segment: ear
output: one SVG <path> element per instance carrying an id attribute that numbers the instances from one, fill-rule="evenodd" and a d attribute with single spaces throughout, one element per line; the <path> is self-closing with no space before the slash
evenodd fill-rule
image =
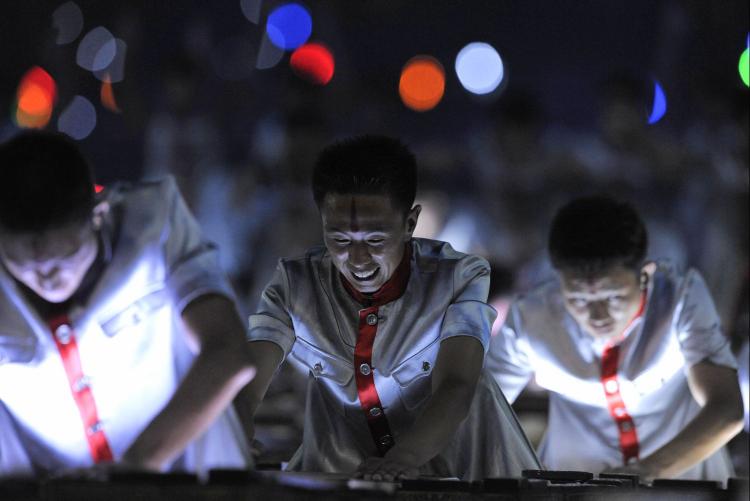
<path id="1" fill-rule="evenodd" d="M 640 271 L 639 284 L 641 290 L 645 290 L 647 287 L 650 279 L 653 275 L 656 270 L 656 263 L 652 262 L 648 262 L 643 266 Z"/>
<path id="2" fill-rule="evenodd" d="M 420 214 L 422 209 L 421 205 L 415 205 L 409 212 L 406 217 L 406 232 L 409 238 L 411 238 L 416 228 L 418 220 Z"/>
<path id="3" fill-rule="evenodd" d="M 110 205 L 108 201 L 104 200 L 95 205 L 92 211 L 92 223 L 95 230 L 100 229 L 102 225 L 104 220 L 109 213 L 110 209 Z"/>

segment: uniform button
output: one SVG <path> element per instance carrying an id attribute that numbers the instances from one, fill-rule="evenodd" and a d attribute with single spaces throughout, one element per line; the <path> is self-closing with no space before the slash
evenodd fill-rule
<path id="1" fill-rule="evenodd" d="M 619 386 L 616 380 L 607 380 L 605 384 L 605 391 L 610 394 L 616 393 L 618 390 Z"/>
<path id="2" fill-rule="evenodd" d="M 392 444 L 393 440 L 391 435 L 387 434 L 379 438 L 378 441 L 379 445 L 384 446 L 388 446 Z"/>
<path id="3" fill-rule="evenodd" d="M 316 374 L 319 373 L 321 373 L 323 369 L 322 364 L 319 362 L 314 365 L 313 370 Z"/>
<path id="4" fill-rule="evenodd" d="M 366 323 L 371 326 L 377 324 L 378 320 L 377 314 L 371 313 L 366 316 Z"/>
<path id="5" fill-rule="evenodd" d="M 99 421 L 98 421 L 89 426 L 87 430 L 89 435 L 92 435 L 97 433 L 102 430 L 103 424 Z"/>
<path id="6" fill-rule="evenodd" d="M 55 333 L 56 338 L 61 344 L 65 345 L 69 343 L 71 338 L 72 331 L 69 325 L 65 324 L 62 324 L 56 328 Z"/>
<path id="7" fill-rule="evenodd" d="M 369 413 L 371 417 L 377 417 L 381 415 L 382 413 L 382 409 L 378 407 L 374 407 L 370 409 Z"/>
<path id="8" fill-rule="evenodd" d="M 631 431 L 633 427 L 631 423 L 627 421 L 621 423 L 620 428 L 622 432 L 627 432 Z"/>
<path id="9" fill-rule="evenodd" d="M 422 370 L 426 372 L 430 370 L 431 366 L 431 365 L 428 361 L 424 361 L 422 365 Z"/>
<path id="10" fill-rule="evenodd" d="M 615 416 L 620 417 L 624 416 L 626 412 L 624 408 L 622 407 L 616 407 L 615 406 L 614 411 Z"/>
<path id="11" fill-rule="evenodd" d="M 76 380 L 73 386 L 73 390 L 78 393 L 90 387 L 90 378 L 86 376 L 83 376 Z"/>
<path id="12" fill-rule="evenodd" d="M 362 363 L 359 368 L 360 373 L 365 376 L 368 376 L 371 372 L 371 367 L 366 363 Z"/>

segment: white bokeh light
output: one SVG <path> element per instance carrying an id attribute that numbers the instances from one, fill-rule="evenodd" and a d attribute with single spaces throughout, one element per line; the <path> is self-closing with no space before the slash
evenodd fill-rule
<path id="1" fill-rule="evenodd" d="M 101 71 L 111 64 L 117 52 L 117 43 L 114 37 L 106 28 L 100 26 L 93 29 L 84 36 L 78 47 L 76 55 L 76 61 L 78 65 L 87 70 L 92 72 Z"/>
<path id="2" fill-rule="evenodd" d="M 74 139 L 81 140 L 89 136 L 96 126 L 97 121 L 96 110 L 92 103 L 87 99 L 77 94 L 59 116 L 57 125 L 59 131 L 64 133 Z"/>
<path id="3" fill-rule="evenodd" d="M 474 42 L 465 46 L 457 55 L 455 65 L 455 71 L 462 86 L 468 91 L 475 94 L 487 94 L 493 92 L 502 82 L 504 75 L 504 66 L 501 58 L 497 51 L 489 44 L 481 42 Z"/>

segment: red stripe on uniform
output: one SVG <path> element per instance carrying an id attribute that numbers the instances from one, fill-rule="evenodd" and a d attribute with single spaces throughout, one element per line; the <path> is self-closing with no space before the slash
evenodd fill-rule
<path id="1" fill-rule="evenodd" d="M 620 347 L 618 343 L 622 340 L 622 334 L 614 341 L 608 343 L 605 347 L 602 355 L 601 380 L 610 414 L 618 427 L 619 441 L 624 464 L 628 464 L 630 460 L 639 458 L 639 443 L 635 424 L 627 409 L 620 392 L 620 386 L 617 375 L 619 365 Z M 623 336 L 630 327 L 643 313 L 646 301 L 646 293 L 644 292 L 641 297 L 639 309 L 623 331 Z"/>
<path id="2" fill-rule="evenodd" d="M 79 353 L 75 336 L 70 320 L 67 315 L 61 315 L 50 320 L 48 324 L 62 361 L 69 383 L 72 395 L 80 414 L 86 438 L 88 442 L 92 458 L 95 463 L 108 462 L 113 460 L 113 456 L 105 434 L 101 427 L 93 394 L 82 371 Z"/>

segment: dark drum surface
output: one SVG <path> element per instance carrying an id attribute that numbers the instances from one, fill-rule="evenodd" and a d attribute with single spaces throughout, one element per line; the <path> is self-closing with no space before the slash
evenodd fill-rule
<path id="1" fill-rule="evenodd" d="M 170 500 L 193 501 L 250 501 L 382 499 L 413 500 L 591 500 L 624 501 L 628 500 L 679 501 L 746 501 L 748 497 L 748 478 L 731 478 L 725 487 L 718 482 L 656 479 L 651 485 L 641 484 L 634 475 L 595 475 L 588 472 L 525 470 L 520 478 L 492 478 L 474 482 L 466 482 L 455 479 L 422 478 L 393 482 L 366 481 L 335 474 L 268 471 L 212 470 L 204 480 L 189 474 L 158 474 L 135 472 L 110 472 L 104 479 L 100 473 L 94 475 L 78 474 L 40 480 L 26 479 L 0 479 L 0 501 L 7 501 L 97 501 Z"/>

